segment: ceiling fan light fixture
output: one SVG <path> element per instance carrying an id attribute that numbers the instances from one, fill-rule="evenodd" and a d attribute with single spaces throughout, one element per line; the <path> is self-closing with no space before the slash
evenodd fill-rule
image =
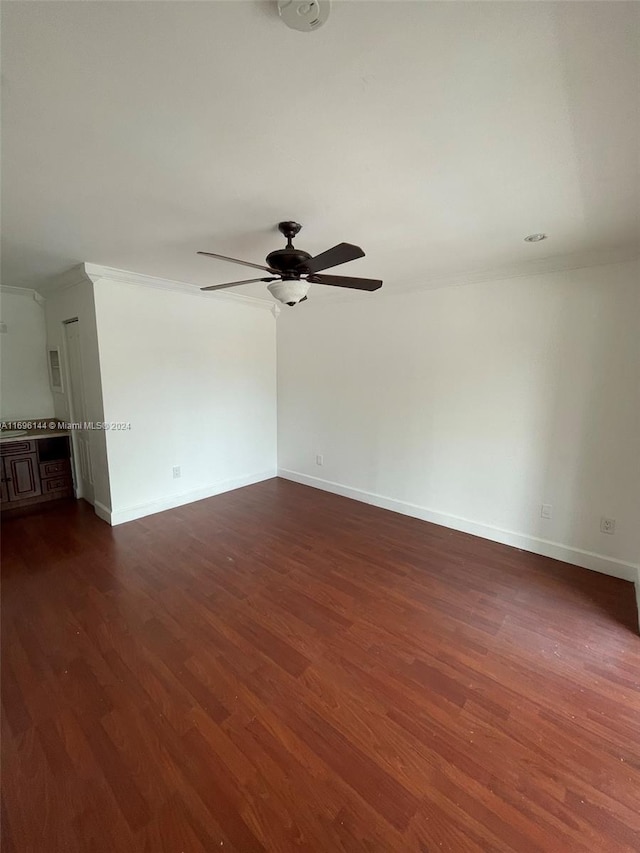
<path id="1" fill-rule="evenodd" d="M 310 286 L 309 282 L 301 279 L 286 279 L 270 283 L 267 288 L 274 298 L 281 302 L 290 306 L 293 306 L 300 302 L 308 293 Z"/>
<path id="2" fill-rule="evenodd" d="M 303 227 L 295 221 L 283 221 L 278 224 L 278 229 L 288 241 L 284 249 L 275 250 L 267 255 L 266 266 L 210 252 L 202 251 L 197 254 L 249 267 L 273 274 L 269 276 L 208 286 L 200 289 L 204 291 L 214 291 L 257 282 L 274 282 L 268 285 L 268 289 L 277 300 L 290 306 L 296 305 L 307 298 L 307 293 L 311 284 L 323 285 L 365 291 L 375 291 L 383 285 L 382 280 L 318 273 L 363 257 L 365 253 L 360 247 L 346 242 L 342 242 L 315 256 L 294 247 L 293 240 Z"/>

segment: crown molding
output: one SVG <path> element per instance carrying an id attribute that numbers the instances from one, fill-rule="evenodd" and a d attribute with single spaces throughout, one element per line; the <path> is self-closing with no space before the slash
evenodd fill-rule
<path id="1" fill-rule="evenodd" d="M 565 255 L 553 256 L 529 263 L 463 272 L 457 272 L 450 275 L 431 276 L 427 274 L 418 281 L 402 286 L 376 291 L 374 299 L 387 299 L 413 295 L 437 289 L 503 281 L 507 280 L 543 276 L 576 270 L 609 266 L 640 261 L 640 247 L 628 246 L 615 249 L 611 249 L 577 255 Z M 323 304 L 358 301 L 374 295 L 341 291 L 315 300 L 314 304 Z M 313 290 L 308 301 L 311 303 Z"/>
<path id="2" fill-rule="evenodd" d="M 27 296 L 32 298 L 36 292 L 33 288 L 25 288 L 6 285 L 0 285 L 0 294 L 5 293 L 9 294 Z"/>
<path id="3" fill-rule="evenodd" d="M 85 264 L 77 264 L 77 265 L 62 273 L 55 275 L 44 283 L 42 287 L 45 297 L 78 285 L 84 283 L 88 283 L 89 280 L 84 268 Z"/>
<path id="4" fill-rule="evenodd" d="M 33 299 L 39 306 L 44 306 L 46 300 L 44 296 L 32 288 L 26 288 L 4 285 L 0 285 L 0 295 L 4 294 L 8 294 L 24 296 Z"/>
<path id="5" fill-rule="evenodd" d="M 83 263 L 82 267 L 85 278 L 96 284 L 100 280 L 114 281 L 131 285 L 172 292 L 210 300 L 213 299 L 233 302 L 247 306 L 257 307 L 271 311 L 273 304 L 271 300 L 257 298 L 234 293 L 214 292 L 203 292 L 195 284 L 157 277 L 125 270 L 117 269 L 90 263 Z"/>
<path id="6" fill-rule="evenodd" d="M 633 245 L 575 255 L 559 255 L 519 264 L 478 270 L 457 271 L 448 275 L 424 275 L 419 279 L 406 284 L 386 288 L 373 294 L 346 292 L 337 289 L 336 293 L 329 293 L 330 288 L 323 289 L 324 293 L 320 299 L 313 299 L 313 288 L 310 292 L 309 302 L 318 305 L 342 302 L 360 301 L 369 297 L 384 300 L 446 287 L 454 287 L 546 275 L 574 270 L 618 264 L 640 260 L 640 247 Z M 41 298 L 85 282 L 96 282 L 103 279 L 184 294 L 201 298 L 223 300 L 270 310 L 276 320 L 282 308 L 271 300 L 223 291 L 203 292 L 193 283 L 172 280 L 86 262 L 79 264 L 49 280 L 40 292 L 30 288 L 0 285 L 0 292 L 32 296 L 42 305 Z"/>
<path id="7" fill-rule="evenodd" d="M 544 275 L 580 269 L 618 264 L 640 259 L 640 246 L 629 246 L 578 254 L 550 256 L 535 261 L 479 270 L 457 273 L 447 276 L 427 278 L 429 288 L 448 286 L 454 286 Z M 410 286 L 402 292 L 413 292 L 418 286 Z"/>

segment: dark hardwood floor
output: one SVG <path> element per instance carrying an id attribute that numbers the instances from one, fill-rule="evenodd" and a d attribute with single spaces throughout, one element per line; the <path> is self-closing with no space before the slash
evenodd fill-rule
<path id="1" fill-rule="evenodd" d="M 79 501 L 3 523 L 3 852 L 8 853 L 259 851 L 555 851 L 640 851 L 640 648 L 632 584 L 280 480 L 273 480 L 111 529 Z"/>

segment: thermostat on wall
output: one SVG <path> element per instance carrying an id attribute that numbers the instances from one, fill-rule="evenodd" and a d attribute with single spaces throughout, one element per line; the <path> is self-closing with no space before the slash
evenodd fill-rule
<path id="1" fill-rule="evenodd" d="M 317 29 L 325 23 L 329 15 L 330 7 L 330 0 L 278 0 L 278 10 L 281 18 L 288 27 L 299 31 L 308 32 Z"/>

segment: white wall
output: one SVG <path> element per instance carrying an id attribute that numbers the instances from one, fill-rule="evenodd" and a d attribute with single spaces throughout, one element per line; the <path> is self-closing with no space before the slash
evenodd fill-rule
<path id="1" fill-rule="evenodd" d="M 111 522 L 116 524 L 276 475 L 277 465 L 276 403 L 276 323 L 269 304 L 180 293 L 105 279 L 95 283 L 96 316 L 106 422 L 130 422 L 131 429 L 106 433 L 112 502 Z M 180 466 L 182 477 L 173 479 L 173 466 Z"/>
<path id="2" fill-rule="evenodd" d="M 71 421 L 69 390 L 70 385 L 66 357 L 66 341 L 63 322 L 77 317 L 80 330 L 80 348 L 82 363 L 86 419 L 101 424 L 104 420 L 101 381 L 101 372 L 97 341 L 93 282 L 78 274 L 78 283 L 51 294 L 45 304 L 47 339 L 49 345 L 59 347 L 62 355 L 65 378 L 63 392 L 53 391 L 55 417 L 64 421 Z M 110 506 L 109 472 L 107 462 L 105 433 L 99 429 L 85 432 L 89 447 L 90 466 L 94 492 L 94 505 L 101 517 L 107 517 Z M 77 435 L 72 433 L 75 458 L 78 460 Z"/>
<path id="3" fill-rule="evenodd" d="M 37 301 L 33 291 L 0 288 L 0 319 L 8 329 L 0 335 L 0 420 L 14 420 L 47 418 L 54 414 L 54 406 L 50 388 L 47 364 L 45 314 L 42 301 Z"/>
<path id="4" fill-rule="evenodd" d="M 393 298 L 386 294 L 358 294 L 346 301 L 310 301 L 280 315 L 278 332 L 278 427 L 279 468 L 282 475 L 451 526 L 635 580 L 640 547 L 640 266 L 635 262 L 495 282 L 437 289 Z M 616 518 L 615 536 L 600 533 L 600 516 Z M 553 520 L 540 519 L 541 503 L 553 504 Z M 316 466 L 316 454 L 324 454 L 324 467 Z"/>

